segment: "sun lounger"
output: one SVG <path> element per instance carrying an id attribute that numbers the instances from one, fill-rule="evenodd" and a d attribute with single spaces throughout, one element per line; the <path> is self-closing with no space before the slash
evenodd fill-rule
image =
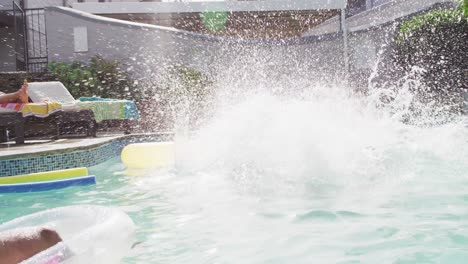
<path id="1" fill-rule="evenodd" d="M 15 138 L 17 144 L 23 144 L 25 135 L 25 121 L 27 117 L 31 117 L 33 116 L 41 118 L 48 117 L 48 116 L 61 111 L 61 105 L 57 103 L 27 104 L 7 103 L 5 104 L 0 104 L 0 142 L 4 142 L 7 141 L 9 136 L 13 138 L 13 133 L 8 136 L 7 133 L 7 129 L 15 128 L 10 132 L 14 132 Z"/>
<path id="2" fill-rule="evenodd" d="M 0 142 L 6 142 L 8 138 L 7 139 L 6 129 L 9 128 L 14 128 L 15 138 L 16 145 L 17 144 L 24 144 L 24 119 L 22 116 L 22 114 L 15 111 L 14 110 L 10 111 L 0 110 Z"/>
<path id="3" fill-rule="evenodd" d="M 139 113 L 134 102 L 127 100 L 108 99 L 92 97 L 82 98 L 79 100 L 75 100 L 64 85 L 60 82 L 38 82 L 29 84 L 29 96 L 33 102 L 50 101 L 55 101 L 61 103 L 65 112 L 87 109 L 93 112 L 95 122 L 102 125 L 105 122 L 123 122 L 125 132 L 129 132 L 131 128 L 131 122 L 136 122 L 139 118 Z"/>
<path id="4" fill-rule="evenodd" d="M 85 129 L 86 136 L 96 137 L 97 132 L 97 128 L 92 111 L 85 109 L 81 109 L 79 110 L 71 110 L 63 111 L 63 110 L 45 118 L 31 117 L 26 118 L 25 124 L 26 130 L 28 136 L 42 136 L 45 134 L 50 134 L 55 136 L 55 138 L 59 138 L 63 136 L 67 130 L 70 131 L 70 128 L 73 128 L 73 135 L 80 134 L 74 129 L 77 129 L 77 125 Z M 41 131 L 39 130 L 44 130 L 48 132 Z"/>
<path id="5" fill-rule="evenodd" d="M 62 110 L 62 104 L 55 102 L 46 102 L 42 103 L 30 103 L 26 104 L 18 103 L 6 103 L 0 104 L 0 109 L 3 111 L 11 111 L 21 113 L 23 117 L 35 116 L 41 118 L 47 117 L 53 114 Z"/>
<path id="6" fill-rule="evenodd" d="M 54 135 L 57 139 L 61 136 L 65 127 L 75 124 L 79 124 L 86 129 L 86 136 L 96 136 L 97 128 L 92 111 L 75 106 L 66 104 L 64 106 L 56 101 L 48 101 L 48 102 L 21 104 L 14 103 L 0 104 L 0 141 L 7 141 L 6 129 L 14 127 L 17 142 L 23 143 L 25 136 L 31 137 Z"/>

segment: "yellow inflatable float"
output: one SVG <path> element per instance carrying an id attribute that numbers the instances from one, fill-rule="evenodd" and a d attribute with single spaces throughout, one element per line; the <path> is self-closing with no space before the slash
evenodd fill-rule
<path id="1" fill-rule="evenodd" d="M 46 191 L 74 186 L 83 186 L 97 183 L 94 175 L 89 176 L 87 168 L 75 168 L 73 169 L 69 169 L 20 175 L 5 177 L 0 177 L 0 193 L 16 193 L 33 192 Z"/>
<path id="2" fill-rule="evenodd" d="M 167 167 L 173 165 L 175 161 L 175 148 L 173 142 L 152 142 L 150 143 L 140 143 L 130 144 L 125 147 L 122 152 L 121 155 L 122 162 L 129 168 L 134 169 L 145 169 Z"/>
<path id="3" fill-rule="evenodd" d="M 87 176 L 88 172 L 87 168 L 83 167 L 84 168 L 77 168 L 61 170 L 45 172 L 35 173 L 23 175 L 12 176 L 4 177 L 0 177 L 0 184 L 13 184 L 26 183 L 35 182 L 48 181 L 66 179 L 74 178 L 78 177 Z"/>

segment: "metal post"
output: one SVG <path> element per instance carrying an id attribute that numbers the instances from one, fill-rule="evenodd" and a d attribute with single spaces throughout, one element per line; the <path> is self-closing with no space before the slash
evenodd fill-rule
<path id="1" fill-rule="evenodd" d="M 346 23 L 346 9 L 341 9 L 341 29 L 343 36 L 343 48 L 344 68 L 344 78 L 346 82 L 348 81 L 349 71 L 349 61 L 348 42 L 348 31 Z"/>
<path id="2" fill-rule="evenodd" d="M 24 39 L 24 56 L 26 72 L 29 72 L 29 51 L 28 34 L 28 27 L 27 22 L 28 24 L 26 13 L 23 9 L 22 12 L 23 21 Z"/>

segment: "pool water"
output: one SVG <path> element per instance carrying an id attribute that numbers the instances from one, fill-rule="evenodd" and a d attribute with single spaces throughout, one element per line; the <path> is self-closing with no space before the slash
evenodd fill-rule
<path id="1" fill-rule="evenodd" d="M 90 169 L 90 173 L 97 175 L 97 186 L 77 187 L 40 193 L 0 195 L 0 221 L 6 221 L 19 216 L 49 208 L 75 204 L 89 204 L 115 206 L 128 213 L 137 225 L 137 243 L 123 263 L 465 263 L 468 258 L 468 137 L 466 118 L 435 126 L 414 126 L 402 122 L 385 109 L 371 108 L 360 99 L 314 97 L 298 100 L 284 100 L 271 96 L 254 96 L 245 102 L 224 111 L 208 125 L 189 138 L 179 138 L 177 142 L 178 157 L 176 167 L 142 172 L 128 171 L 118 157 Z"/>

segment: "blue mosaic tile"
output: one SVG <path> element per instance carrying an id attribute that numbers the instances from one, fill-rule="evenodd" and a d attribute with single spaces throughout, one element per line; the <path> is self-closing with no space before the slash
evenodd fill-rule
<path id="1" fill-rule="evenodd" d="M 117 140 L 112 142 L 102 145 L 93 149 L 83 150 L 66 153 L 63 153 L 46 156 L 40 156 L 36 157 L 11 160 L 0 160 L 0 177 L 33 173 L 56 170 L 66 169 L 80 167 L 90 167 L 106 161 L 119 155 L 124 147 L 130 142 L 127 140 Z"/>

